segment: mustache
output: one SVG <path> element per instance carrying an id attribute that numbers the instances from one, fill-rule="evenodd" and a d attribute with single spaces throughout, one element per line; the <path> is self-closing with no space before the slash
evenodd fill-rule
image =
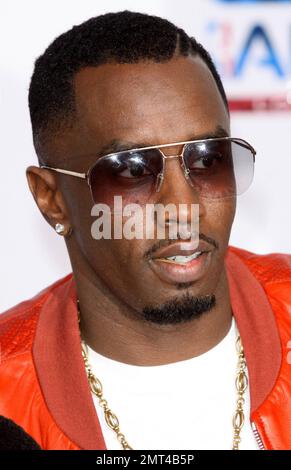
<path id="1" fill-rule="evenodd" d="M 169 246 L 179 241 L 186 242 L 186 240 L 180 239 L 162 239 L 160 240 L 159 240 L 150 248 L 144 253 L 144 258 L 147 258 L 146 259 L 150 257 L 157 251 L 161 248 L 166 247 L 164 246 Z M 215 249 L 219 249 L 219 243 L 215 240 L 214 239 L 209 237 L 202 233 L 199 233 L 199 240 L 203 240 L 214 247 Z"/>

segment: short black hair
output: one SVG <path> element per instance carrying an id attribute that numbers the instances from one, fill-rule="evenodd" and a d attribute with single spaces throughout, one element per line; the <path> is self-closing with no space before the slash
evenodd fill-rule
<path id="1" fill-rule="evenodd" d="M 34 144 L 37 154 L 41 153 L 41 146 L 46 134 L 63 126 L 71 124 L 74 113 L 74 88 L 73 84 L 74 76 L 79 70 L 87 66 L 96 66 L 110 62 L 121 63 L 136 63 L 143 60 L 159 62 L 168 62 L 174 55 L 185 56 L 200 56 L 207 65 L 213 76 L 228 111 L 228 103 L 222 82 L 210 55 L 201 44 L 166 19 L 142 13 L 125 10 L 120 12 L 103 14 L 92 18 L 72 28 L 55 39 L 36 61 L 29 89 L 29 106 L 33 135 Z"/>

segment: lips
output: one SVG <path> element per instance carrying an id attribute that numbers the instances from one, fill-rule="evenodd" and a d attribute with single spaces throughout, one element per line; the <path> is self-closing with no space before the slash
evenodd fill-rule
<path id="1" fill-rule="evenodd" d="M 207 252 L 211 251 L 210 245 L 202 240 L 201 240 L 197 247 L 197 242 L 179 242 L 166 247 L 164 247 L 155 252 L 151 259 L 156 260 L 160 260 L 171 257 L 176 256 L 190 256 L 198 252 Z"/>
<path id="2" fill-rule="evenodd" d="M 149 260 L 150 267 L 153 271 L 160 279 L 169 283 L 182 283 L 198 281 L 200 279 L 205 275 L 211 261 L 212 255 L 212 247 L 207 243 L 202 240 L 200 240 L 198 247 L 196 242 L 181 242 L 162 248 L 155 252 L 153 256 Z"/>

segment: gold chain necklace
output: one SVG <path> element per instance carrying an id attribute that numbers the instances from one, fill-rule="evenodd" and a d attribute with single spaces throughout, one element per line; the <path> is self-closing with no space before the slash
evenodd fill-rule
<path id="1" fill-rule="evenodd" d="M 79 305 L 79 301 L 77 299 L 78 313 L 78 319 L 83 358 L 88 381 L 91 391 L 99 400 L 99 404 L 103 409 L 106 423 L 116 434 L 117 439 L 121 443 L 123 450 L 134 450 L 127 441 L 124 435 L 120 430 L 119 420 L 109 407 L 107 401 L 103 396 L 103 388 L 99 379 L 93 374 L 92 369 L 89 363 L 88 352 L 88 348 L 81 336 L 80 321 L 81 317 Z M 233 443 L 232 450 L 239 450 L 239 445 L 241 441 L 241 432 L 245 419 L 243 408 L 245 401 L 243 397 L 245 391 L 248 385 L 248 381 L 246 373 L 246 364 L 244 352 L 239 333 L 236 340 L 236 349 L 238 357 L 237 373 L 236 374 L 235 385 L 237 393 L 236 408 L 232 418 L 233 434 Z"/>

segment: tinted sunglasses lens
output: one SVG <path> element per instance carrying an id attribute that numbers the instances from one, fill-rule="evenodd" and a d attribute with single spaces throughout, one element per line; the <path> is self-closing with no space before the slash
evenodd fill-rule
<path id="1" fill-rule="evenodd" d="M 239 195 L 245 192 L 249 187 L 252 181 L 254 172 L 254 157 L 251 149 L 247 144 L 238 140 L 209 140 L 187 144 L 184 150 L 184 159 L 185 165 L 189 170 L 189 176 L 194 186 L 202 197 L 209 198 L 220 198 Z"/>
<path id="2" fill-rule="evenodd" d="M 93 199 L 95 203 L 102 203 L 106 204 L 112 209 L 114 206 L 114 196 L 122 196 L 122 203 L 127 204 L 131 203 L 144 204 L 155 190 L 158 175 L 162 172 L 163 164 L 162 156 L 158 148 L 138 151 L 126 151 L 111 155 L 107 157 L 101 157 L 92 168 L 89 174 L 89 182 Z"/>

